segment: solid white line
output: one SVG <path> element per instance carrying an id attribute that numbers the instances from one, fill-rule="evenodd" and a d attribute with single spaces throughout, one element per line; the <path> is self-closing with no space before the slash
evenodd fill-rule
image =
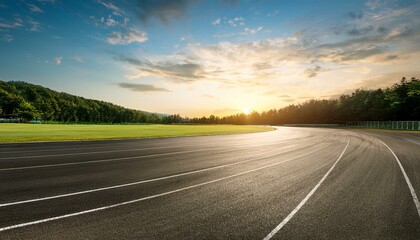
<path id="1" fill-rule="evenodd" d="M 12 202 L 0 204 L 0 207 L 4 207 L 28 203 L 48 200 L 72 196 L 101 191 L 125 187 L 152 182 L 183 176 L 189 175 L 197 173 L 209 171 L 217 169 L 231 166 L 248 162 L 256 160 L 256 159 L 250 159 L 246 160 L 233 163 L 221 165 L 213 167 L 197 170 L 187 172 L 178 174 L 171 175 L 163 177 L 156 178 L 139 181 L 123 184 L 93 189 L 76 192 L 64 194 L 45 197 Z M 312 152 L 319 151 L 332 145 L 330 144 L 317 150 Z M 258 160 L 262 160 L 271 157 L 265 157 L 257 159 Z M 291 152 L 291 151 L 281 153 L 284 154 Z"/>
<path id="2" fill-rule="evenodd" d="M 409 180 L 408 176 L 405 171 L 399 159 L 392 149 L 384 142 L 377 138 L 376 138 L 377 140 L 387 147 L 390 152 L 391 152 L 398 164 L 403 175 L 411 193 L 415 206 L 416 206 L 419 217 L 420 217 L 420 203 L 418 198 L 412 185 L 410 180 Z"/>
<path id="3" fill-rule="evenodd" d="M 60 163 L 54 164 L 36 165 L 21 167 L 16 167 L 6 168 L 0 169 L 0 172 L 3 171 L 21 170 L 30 169 L 44 168 L 51 167 L 64 166 L 73 165 L 86 164 L 103 162 L 107 162 L 124 160 L 137 159 L 153 157 L 161 156 L 165 156 L 175 154 L 190 153 L 204 151 L 212 150 L 225 149 L 230 149 L 233 147 L 239 147 L 243 148 L 247 146 L 252 146 L 250 147 L 254 148 L 259 146 L 251 145 L 236 145 L 232 146 L 228 146 L 204 149 L 195 150 L 183 151 L 176 152 L 162 153 L 147 155 L 142 156 L 138 156 L 119 158 L 106 159 L 98 160 L 86 161 L 78 162 Z M 277 145 L 279 143 L 275 143 L 267 145 L 261 147 L 265 147 L 273 145 Z M 321 142 L 325 141 L 325 139 L 322 141 Z"/>
<path id="4" fill-rule="evenodd" d="M 268 240 L 270 239 L 290 221 L 293 217 L 302 207 L 316 191 L 325 180 L 333 169 L 334 169 L 337 164 L 344 154 L 349 145 L 350 141 L 350 139 L 349 139 L 346 146 L 345 147 L 336 161 L 328 171 L 323 177 L 317 184 L 308 194 L 297 206 L 285 219 L 268 234 L 264 239 L 264 240 Z"/>
<path id="5" fill-rule="evenodd" d="M 137 199 L 106 206 L 87 210 L 73 213 L 39 220 L 18 224 L 0 228 L 0 232 L 12 229 L 38 224 L 47 222 L 66 218 L 85 214 L 99 211 L 108 209 L 139 202 L 146 200 L 155 198 L 175 193 L 202 186 L 217 182 L 228 179 L 243 175 L 261 170 L 275 166 L 283 163 L 288 162 L 301 157 L 306 156 L 325 148 L 325 147 L 320 149 L 291 158 L 286 160 L 271 164 L 261 167 L 243 172 L 236 174 L 220 178 L 202 183 L 193 185 L 186 187 L 166 192 Z"/>
<path id="6" fill-rule="evenodd" d="M 145 148 L 127 149 L 112 150 L 102 151 L 87 152 L 71 153 L 52 154 L 40 155 L 21 156 L 13 157 L 4 157 L 0 158 L 0 160 L 26 159 L 31 158 L 41 158 L 50 157 L 69 156 L 84 155 L 97 154 L 106 153 L 129 152 L 135 151 L 154 150 L 160 149 L 175 148 L 189 147 L 193 146 L 195 147 L 199 146 L 203 146 L 201 145 L 194 144 L 191 144 L 187 145 L 170 146 L 154 147 Z M 74 150 L 81 150 L 85 149 L 102 148 L 106 148 L 104 147 L 92 147 L 88 148 L 73 148 L 45 150 L 38 150 L 34 152 L 47 151 L 51 151 Z M 20 151 L 16 152 L 3 152 L 6 153 L 13 153 L 32 152 L 30 151 Z M 231 147 L 244 146 L 241 144 L 233 144 L 235 145 L 231 145 Z M 267 142 L 271 144 L 269 145 L 277 144 L 280 142 Z M 250 145 L 253 146 L 255 145 Z"/>
<path id="7" fill-rule="evenodd" d="M 100 160 L 84 161 L 80 162 L 60 163 L 56 164 L 36 165 L 32 166 L 20 167 L 6 168 L 0 169 L 0 171 L 5 171 L 18 170 L 29 169 L 42 168 L 51 167 L 62 166 L 75 165 L 86 164 L 102 162 L 120 161 L 122 160 L 139 159 L 152 157 L 163 156 L 174 155 L 176 154 L 191 153 L 204 151 L 222 149 L 227 147 L 219 147 L 217 148 L 212 148 L 195 150 L 185 151 L 174 152 L 164 153 L 155 154 L 139 156 L 127 157 L 120 158 L 104 159 Z"/>
<path id="8" fill-rule="evenodd" d="M 50 157 L 69 156 L 84 155 L 95 154 L 108 153 L 127 152 L 138 151 L 151 150 L 158 149 L 173 148 L 177 148 L 178 147 L 155 147 L 153 148 L 147 148 L 127 149 L 114 150 L 102 151 L 91 152 L 73 153 L 68 153 L 56 154 L 42 155 L 22 156 L 14 157 L 10 157 L 0 158 L 0 160 L 9 160 L 16 159 L 41 158 Z M 184 146 L 178 146 L 179 149 L 181 147 L 186 147 Z"/>

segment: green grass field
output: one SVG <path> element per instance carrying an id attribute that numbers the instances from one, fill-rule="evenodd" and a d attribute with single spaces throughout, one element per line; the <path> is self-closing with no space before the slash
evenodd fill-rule
<path id="1" fill-rule="evenodd" d="M 273 130 L 273 127 L 240 125 L 151 125 L 82 125 L 60 124 L 23 124 L 5 123 L 0 125 L 0 142 L 4 143 L 9 142 L 27 142 L 50 141 L 65 141 L 88 140 L 122 139 L 137 138 L 150 138 L 163 137 L 188 136 L 226 134 L 245 133 L 259 132 Z"/>

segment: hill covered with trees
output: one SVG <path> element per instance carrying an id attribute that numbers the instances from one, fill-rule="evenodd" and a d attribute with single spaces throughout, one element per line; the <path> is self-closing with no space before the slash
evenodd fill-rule
<path id="1" fill-rule="evenodd" d="M 271 125 L 292 124 L 327 124 L 342 123 L 352 121 L 376 121 L 399 120 L 420 120 L 420 81 L 416 78 L 407 79 L 403 77 L 401 81 L 385 89 L 377 89 L 373 90 L 359 89 L 354 91 L 350 94 L 344 94 L 335 99 L 321 100 L 313 99 L 300 104 L 294 104 L 282 108 L 248 114 L 239 114 L 222 117 L 215 116 L 196 118 L 182 118 L 179 114 L 173 115 L 164 115 L 154 114 L 142 111 L 129 109 L 106 102 L 84 98 L 51 90 L 44 87 L 23 82 L 11 82 L 0 81 L 0 116 L 14 116 L 27 121 L 38 118 L 48 121 L 77 123 L 181 123 L 204 124 L 267 124 Z"/>
<path id="2" fill-rule="evenodd" d="M 165 121 L 166 116 L 135 110 L 129 109 L 107 102 L 83 98 L 69 94 L 52 90 L 41 86 L 18 81 L 0 81 L 0 116 L 6 117 L 13 117 L 21 119 L 23 121 L 28 121 L 34 119 L 40 119 L 47 121 L 81 123 L 161 123 Z"/>
<path id="3" fill-rule="evenodd" d="M 259 113 L 254 111 L 250 115 L 243 114 L 239 114 L 223 117 L 214 116 L 190 119 L 189 122 L 195 123 L 238 124 L 268 124 L 272 125 L 291 124 L 332 124 L 353 121 L 377 121 L 400 120 L 420 120 L 420 80 L 414 77 L 409 80 L 404 78 L 399 82 L 388 88 L 371 90 L 359 89 L 354 91 L 350 94 L 344 94 L 335 99 L 323 100 L 319 100 L 313 99 L 297 105 L 291 105 L 278 109 L 273 109 Z"/>

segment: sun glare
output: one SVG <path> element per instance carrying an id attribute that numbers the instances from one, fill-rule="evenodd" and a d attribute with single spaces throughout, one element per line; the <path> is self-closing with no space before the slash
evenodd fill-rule
<path id="1" fill-rule="evenodd" d="M 250 112 L 251 111 L 247 108 L 245 108 L 242 110 L 244 114 L 249 114 Z"/>

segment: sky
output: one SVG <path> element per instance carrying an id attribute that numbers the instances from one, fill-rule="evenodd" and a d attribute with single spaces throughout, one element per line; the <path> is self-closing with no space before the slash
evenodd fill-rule
<path id="1" fill-rule="evenodd" d="M 301 103 L 310 99 L 328 99 L 361 88 L 367 89 L 388 87 L 403 77 L 419 77 L 420 51 L 420 0 L 399 1 L 395 0 L 321 0 L 317 1 L 307 0 L 243 0 L 118 0 L 0 0 L 0 80 L 28 82 L 79 96 L 106 101 L 134 109 L 192 117 L 215 115 L 222 116 L 249 111 L 261 111 Z"/>

